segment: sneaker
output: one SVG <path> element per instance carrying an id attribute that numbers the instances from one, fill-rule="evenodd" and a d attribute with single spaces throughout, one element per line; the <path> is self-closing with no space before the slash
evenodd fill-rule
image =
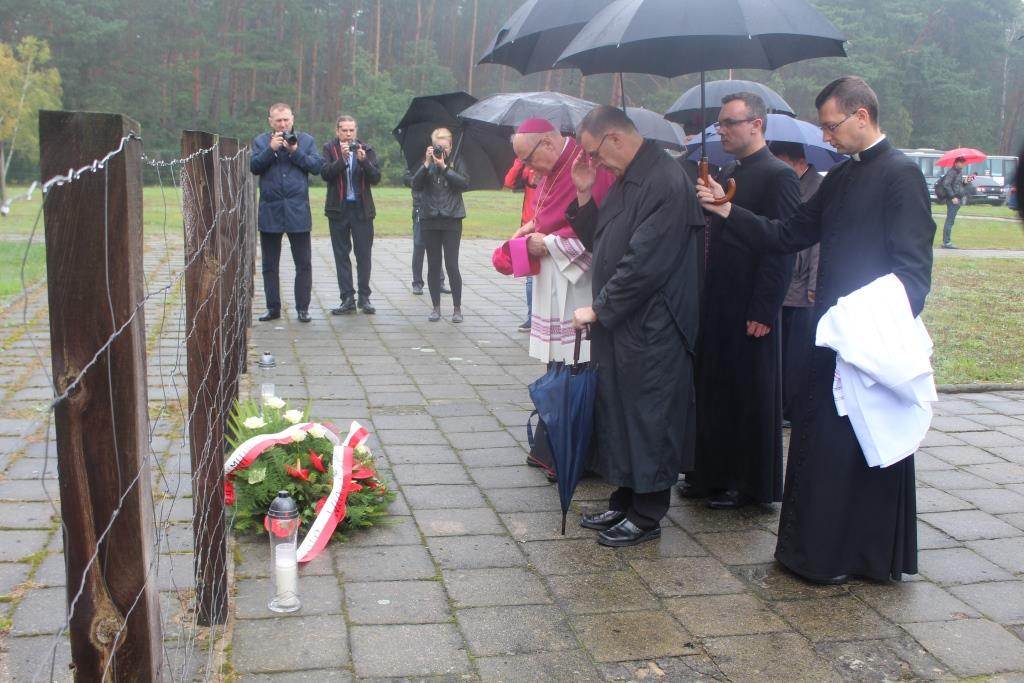
<path id="1" fill-rule="evenodd" d="M 440 312 L 435 309 L 430 312 L 427 318 L 429 322 L 436 322 L 440 321 L 441 317 Z"/>
<path id="2" fill-rule="evenodd" d="M 461 323 L 464 321 L 463 314 L 460 312 L 456 312 L 452 314 L 451 323 Z"/>
<path id="3" fill-rule="evenodd" d="M 441 294 L 452 294 L 451 290 L 446 284 L 442 282 L 440 289 Z"/>
<path id="4" fill-rule="evenodd" d="M 423 295 L 424 290 L 422 284 L 412 284 L 412 294 L 417 295 Z"/>
<path id="5" fill-rule="evenodd" d="M 946 243 L 942 245 L 942 248 L 947 249 L 959 249 L 954 244 L 950 243 Z"/>
<path id="6" fill-rule="evenodd" d="M 531 321 L 525 321 L 516 328 L 520 331 L 529 332 L 531 329 Z"/>

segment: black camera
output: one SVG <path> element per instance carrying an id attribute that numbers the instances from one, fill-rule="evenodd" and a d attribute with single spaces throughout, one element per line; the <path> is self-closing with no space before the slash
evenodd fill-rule
<path id="1" fill-rule="evenodd" d="M 444 149 L 440 146 L 432 146 L 432 152 L 433 156 L 437 159 L 441 159 L 444 154 Z"/>
<path id="2" fill-rule="evenodd" d="M 354 142 L 350 142 L 348 147 L 350 154 L 355 155 L 359 147 L 358 143 Z"/>
<path id="3" fill-rule="evenodd" d="M 297 134 L 293 131 L 287 131 L 278 133 L 282 138 L 285 143 L 290 146 L 298 144 L 298 138 Z"/>

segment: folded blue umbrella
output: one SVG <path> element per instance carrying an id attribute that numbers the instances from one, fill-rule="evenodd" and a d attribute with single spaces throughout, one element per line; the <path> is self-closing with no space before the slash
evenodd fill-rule
<path id="1" fill-rule="evenodd" d="M 552 363 L 547 372 L 529 386 L 529 392 L 540 417 L 545 424 L 556 475 L 562 513 L 562 535 L 565 534 L 566 518 L 571 500 L 584 468 L 593 430 L 597 379 L 596 370 L 588 364 L 580 364 L 579 359 L 582 331 L 577 330 L 573 364 Z"/>
<path id="2" fill-rule="evenodd" d="M 834 147 L 824 141 L 820 127 L 814 124 L 782 114 L 770 114 L 768 116 L 766 135 L 767 142 L 789 142 L 803 145 L 807 162 L 814 165 L 817 171 L 826 171 L 847 158 L 836 151 Z M 722 167 L 736 158 L 723 150 L 720 137 L 713 124 L 705 130 L 707 138 L 706 147 L 709 163 Z M 700 161 L 700 143 L 699 139 L 687 146 L 687 158 L 694 161 Z"/>

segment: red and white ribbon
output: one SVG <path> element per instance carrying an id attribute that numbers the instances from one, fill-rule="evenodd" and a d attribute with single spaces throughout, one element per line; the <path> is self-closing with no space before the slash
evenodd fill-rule
<path id="1" fill-rule="evenodd" d="M 295 431 L 309 432 L 316 424 L 325 429 L 325 436 L 333 445 L 332 469 L 333 481 L 332 488 L 306 536 L 302 541 L 297 552 L 299 562 L 308 562 L 317 556 L 324 548 L 338 525 L 345 517 L 347 499 L 351 484 L 354 465 L 354 451 L 368 439 L 369 432 L 357 422 L 352 421 L 348 435 L 343 441 L 339 439 L 337 426 L 327 423 L 301 423 L 275 434 L 257 435 L 245 441 L 229 456 L 224 467 L 225 477 L 237 471 L 247 469 L 260 455 L 274 446 L 293 443 Z"/>

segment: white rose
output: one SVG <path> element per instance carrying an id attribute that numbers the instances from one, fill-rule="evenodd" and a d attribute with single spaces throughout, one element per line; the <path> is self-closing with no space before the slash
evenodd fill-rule
<path id="1" fill-rule="evenodd" d="M 318 423 L 315 423 L 309 428 L 308 433 L 315 438 L 325 438 L 327 431 L 323 426 Z"/>
<path id="2" fill-rule="evenodd" d="M 306 439 L 306 432 L 300 429 L 296 429 L 292 431 L 291 437 L 293 442 L 300 442 Z"/>
<path id="3" fill-rule="evenodd" d="M 265 421 L 261 417 L 257 416 L 252 416 L 245 419 L 243 425 L 248 429 L 254 430 L 262 428 L 266 426 Z"/>
<path id="4" fill-rule="evenodd" d="M 278 409 L 282 408 L 287 404 L 284 400 L 276 396 L 269 396 L 264 399 L 264 405 L 274 409 Z"/>
<path id="5" fill-rule="evenodd" d="M 303 412 L 295 409 L 287 410 L 283 415 L 284 419 L 293 424 L 299 423 L 303 418 Z"/>

